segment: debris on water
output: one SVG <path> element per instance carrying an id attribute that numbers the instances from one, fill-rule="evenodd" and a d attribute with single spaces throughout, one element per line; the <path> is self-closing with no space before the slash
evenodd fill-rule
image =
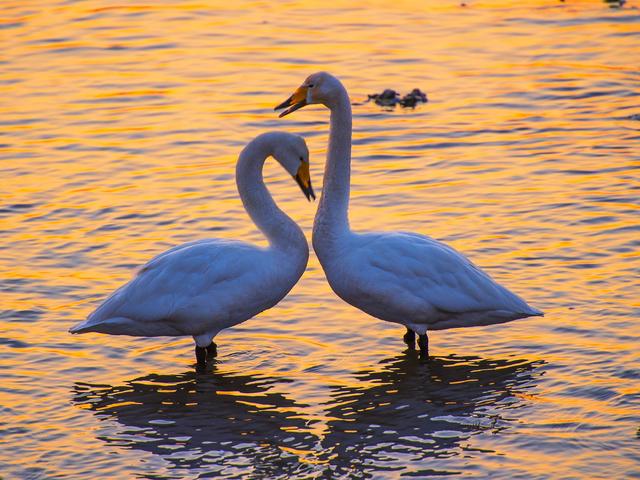
<path id="1" fill-rule="evenodd" d="M 399 93 L 392 89 L 385 89 L 381 94 L 369 94 L 367 102 L 373 100 L 378 105 L 386 107 L 394 107 L 398 104 L 403 107 L 414 108 L 417 103 L 427 103 L 428 101 L 427 95 L 418 88 L 414 88 L 409 94 L 407 94 L 401 98 Z"/>

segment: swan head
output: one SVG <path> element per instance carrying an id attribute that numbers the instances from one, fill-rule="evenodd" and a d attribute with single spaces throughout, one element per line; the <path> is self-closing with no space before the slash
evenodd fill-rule
<path id="1" fill-rule="evenodd" d="M 309 104 L 322 104 L 330 108 L 335 99 L 346 93 L 343 85 L 337 78 L 326 72 L 318 72 L 309 76 L 297 90 L 286 100 L 277 106 L 274 110 L 287 109 L 280 113 L 279 118 L 287 115 Z"/>
<path id="2" fill-rule="evenodd" d="M 270 135 L 266 134 L 271 140 L 272 145 L 271 154 L 295 180 L 308 200 L 316 199 L 311 183 L 309 165 L 309 151 L 304 139 L 300 136 L 285 132 L 274 132 Z"/>

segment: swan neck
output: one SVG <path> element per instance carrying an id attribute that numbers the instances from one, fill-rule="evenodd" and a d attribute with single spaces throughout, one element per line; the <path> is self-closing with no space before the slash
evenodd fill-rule
<path id="1" fill-rule="evenodd" d="M 266 159 L 273 153 L 269 141 L 262 135 L 247 145 L 240 155 L 236 167 L 236 182 L 239 194 L 245 209 L 254 223 L 266 237 L 272 247 L 284 250 L 307 250 L 306 238 L 299 226 L 276 205 L 264 182 L 263 175 L 263 169 Z"/>
<path id="2" fill-rule="evenodd" d="M 350 175 L 352 128 L 352 116 L 350 100 L 344 87 L 335 98 L 327 105 L 330 109 L 330 126 L 329 145 L 325 170 L 322 196 L 316 217 L 314 228 L 322 237 L 333 237 L 349 231 L 348 213 L 350 189 Z"/>

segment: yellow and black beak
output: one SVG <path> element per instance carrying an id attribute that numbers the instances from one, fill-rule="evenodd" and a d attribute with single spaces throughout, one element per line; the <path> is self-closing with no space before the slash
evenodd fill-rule
<path id="1" fill-rule="evenodd" d="M 308 87 L 303 85 L 298 88 L 288 99 L 274 108 L 275 111 L 285 108 L 287 109 L 279 114 L 279 117 L 282 117 L 291 113 L 307 105 L 307 97 Z"/>
<path id="2" fill-rule="evenodd" d="M 300 166 L 294 178 L 300 187 L 306 197 L 310 202 L 311 198 L 316 199 L 311 183 L 309 167 L 308 163 L 303 161 Z"/>

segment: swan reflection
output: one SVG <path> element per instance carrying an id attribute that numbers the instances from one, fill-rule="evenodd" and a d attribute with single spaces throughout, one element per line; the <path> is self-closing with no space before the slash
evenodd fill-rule
<path id="1" fill-rule="evenodd" d="M 308 473 L 309 465 L 299 459 L 318 443 L 318 439 L 307 431 L 305 423 L 298 413 L 299 405 L 280 394 L 271 391 L 274 385 L 288 381 L 254 376 L 214 372 L 205 375 L 192 372 L 177 375 L 160 375 L 154 374 L 128 381 L 119 386 L 76 383 L 73 389 L 73 402 L 79 406 L 91 410 L 102 419 L 114 419 L 122 426 L 99 438 L 110 444 L 147 451 L 159 455 L 171 464 L 172 469 L 186 469 L 191 473 L 223 475 L 250 474 L 262 478 L 272 478 L 282 475 L 303 476 Z"/>
<path id="2" fill-rule="evenodd" d="M 378 366 L 355 374 L 356 381 L 347 386 L 333 386 L 324 413 L 326 424 L 321 438 L 311 431 L 311 421 L 304 421 L 308 408 L 275 391 L 277 386 L 289 380 L 214 371 L 206 375 L 190 372 L 179 375 L 148 375 L 117 386 L 76 383 L 73 394 L 74 404 L 93 411 L 100 419 L 113 419 L 119 424 L 99 438 L 113 446 L 133 448 L 153 453 L 167 461 L 173 473 L 260 478 L 372 478 L 397 477 L 400 472 L 420 477 L 456 473 L 477 454 L 472 437 L 480 433 L 496 434 L 511 428 L 513 415 L 507 413 L 527 404 L 527 392 L 536 386 L 537 369 L 542 363 L 518 359 L 487 359 L 457 356 L 435 357 L 424 363 L 414 351 L 382 361 Z"/>
<path id="3" fill-rule="evenodd" d="M 496 433 L 509 428 L 511 421 L 506 412 L 524 404 L 523 395 L 535 385 L 535 370 L 541 363 L 518 359 L 486 359 L 460 356 L 434 357 L 428 362 L 421 361 L 414 351 L 383 361 L 378 368 L 357 373 L 357 378 L 363 386 L 342 386 L 335 388 L 327 415 L 333 419 L 328 422 L 328 432 L 322 442 L 324 453 L 330 461 L 333 477 L 357 472 L 364 477 L 385 477 L 384 471 L 410 471 L 417 476 L 452 474 L 457 471 L 455 457 L 472 455 L 469 441 L 473 435 L 482 432 Z"/>

